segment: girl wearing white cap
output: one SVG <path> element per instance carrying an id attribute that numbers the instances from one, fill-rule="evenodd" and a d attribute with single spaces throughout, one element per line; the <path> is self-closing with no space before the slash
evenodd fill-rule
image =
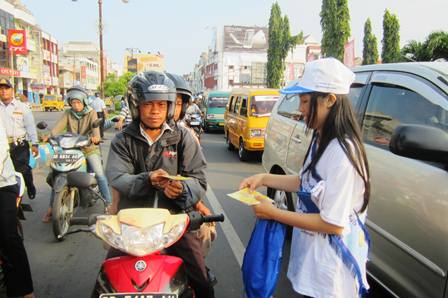
<path id="1" fill-rule="evenodd" d="M 369 243 L 369 236 L 365 226 L 366 212 L 370 194 L 369 171 L 365 150 L 362 142 L 360 129 L 347 95 L 355 76 L 351 71 L 335 58 L 324 58 L 306 64 L 303 77 L 297 85 L 281 90 L 285 94 L 300 94 L 300 109 L 308 130 L 313 130 L 313 138 L 304 160 L 299 176 L 291 175 L 258 174 L 245 179 L 240 183 L 240 188 L 248 187 L 252 190 L 264 186 L 291 192 L 297 192 L 298 200 L 295 212 L 279 209 L 265 200 L 254 206 L 254 213 L 260 218 L 275 220 L 294 227 L 288 271 L 288 276 L 295 291 L 303 295 L 313 297 L 355 297 L 364 295 L 368 289 L 366 274 L 366 266 Z"/>

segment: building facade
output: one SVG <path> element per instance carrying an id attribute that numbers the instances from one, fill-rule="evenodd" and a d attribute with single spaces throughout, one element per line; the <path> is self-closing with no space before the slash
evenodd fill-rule
<path id="1" fill-rule="evenodd" d="M 233 88 L 265 88 L 267 85 L 267 71 L 268 27 L 246 26 L 226 26 L 216 29 L 212 43 L 207 53 L 202 53 L 198 62 L 195 66 L 194 71 L 190 74 L 193 90 L 197 93 L 207 90 L 230 90 Z M 288 55 L 285 60 L 285 70 L 282 85 L 286 84 L 290 81 L 299 78 L 303 72 L 304 64 L 309 60 L 313 60 L 320 56 L 320 45 L 310 36 L 306 36 L 303 44 L 296 46 Z"/>

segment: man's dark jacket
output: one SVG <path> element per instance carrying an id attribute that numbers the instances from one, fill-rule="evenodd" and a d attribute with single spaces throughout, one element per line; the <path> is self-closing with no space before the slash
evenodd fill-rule
<path id="1" fill-rule="evenodd" d="M 111 144 L 106 170 L 107 177 L 111 186 L 120 192 L 120 203 L 118 209 L 148 207 L 153 207 L 156 192 L 158 192 L 158 207 L 168 209 L 174 214 L 190 208 L 199 200 L 204 197 L 207 185 L 205 175 L 206 162 L 199 145 L 190 132 L 185 127 L 177 126 L 172 130 L 165 130 L 160 138 L 151 146 L 141 134 L 139 121 L 133 121 L 126 129 L 116 135 Z M 183 194 L 178 198 L 173 200 L 164 196 L 163 192 L 153 187 L 149 180 L 150 172 L 159 169 L 163 169 L 171 175 L 181 175 L 192 179 L 181 182 L 183 186 Z"/>

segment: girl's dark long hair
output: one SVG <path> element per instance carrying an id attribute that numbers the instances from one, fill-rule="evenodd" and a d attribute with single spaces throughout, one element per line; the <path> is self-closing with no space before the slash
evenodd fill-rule
<path id="1" fill-rule="evenodd" d="M 346 95 L 336 95 L 337 99 L 331 108 L 322 129 L 322 135 L 319 136 L 319 145 L 316 154 L 309 165 L 304 171 L 308 171 L 315 168 L 322 155 L 331 141 L 336 138 L 341 146 L 343 150 L 358 174 L 362 177 L 365 187 L 363 207 L 358 211 L 361 213 L 365 211 L 369 202 L 370 196 L 370 179 L 369 168 L 365 150 L 362 140 L 361 131 L 350 102 Z M 317 118 L 317 109 L 318 99 L 327 97 L 329 93 L 311 92 L 310 109 L 310 115 L 307 120 L 307 132 Z M 304 162 L 304 164 L 310 151 L 309 147 Z"/>

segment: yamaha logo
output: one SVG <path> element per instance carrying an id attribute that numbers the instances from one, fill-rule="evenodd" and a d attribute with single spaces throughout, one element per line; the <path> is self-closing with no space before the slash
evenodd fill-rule
<path id="1" fill-rule="evenodd" d="M 152 85 L 148 87 L 148 90 L 151 91 L 166 92 L 168 91 L 168 87 L 164 85 L 158 85 L 154 84 L 156 85 Z"/>
<path id="2" fill-rule="evenodd" d="M 147 266 L 146 262 L 142 260 L 140 260 L 135 263 L 135 267 L 136 271 L 141 272 L 145 270 Z"/>

